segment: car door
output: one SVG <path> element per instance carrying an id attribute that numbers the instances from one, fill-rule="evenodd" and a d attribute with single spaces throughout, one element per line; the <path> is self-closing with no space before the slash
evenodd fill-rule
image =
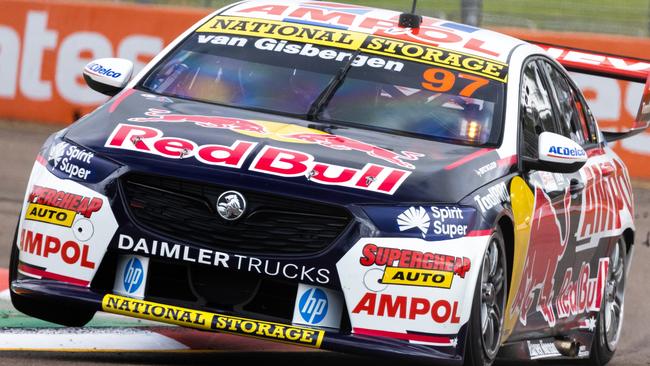
<path id="1" fill-rule="evenodd" d="M 571 189 L 575 202 L 572 216 L 570 244 L 575 258 L 572 271 L 567 270 L 556 295 L 558 317 L 571 319 L 577 328 L 580 324 L 593 325 L 595 318 L 592 313 L 600 310 L 603 295 L 605 279 L 609 264 L 609 253 L 615 244 L 622 229 L 621 215 L 633 212 L 631 190 L 623 163 L 602 144 L 598 140 L 598 133 L 595 122 L 579 90 L 571 81 L 564 71 L 549 61 L 542 61 L 542 67 L 546 72 L 556 108 L 562 134 L 572 139 L 583 147 L 588 155 L 588 160 L 578 173 L 571 176 Z"/>
<path id="2" fill-rule="evenodd" d="M 513 304 L 513 308 L 519 315 L 519 334 L 547 332 L 548 328 L 562 325 L 565 321 L 558 318 L 555 304 L 557 289 L 566 270 L 572 268 L 574 261 L 573 248 L 569 248 L 572 224 L 573 206 L 570 184 L 575 177 L 579 177 L 579 173 L 565 174 L 537 170 L 526 170 L 521 173 L 534 195 L 534 204 L 529 223 L 530 231 L 521 277 Z M 522 160 L 538 158 L 538 137 L 543 132 L 562 133 L 549 84 L 541 64 L 541 58 L 537 57 L 528 60 L 523 67 L 520 88 L 520 144 L 519 149 Z"/>
<path id="3" fill-rule="evenodd" d="M 600 310 L 604 295 L 604 289 L 609 263 L 609 254 L 616 241 L 621 228 L 621 212 L 630 212 L 632 202 L 628 182 L 623 164 L 599 142 L 595 121 L 578 89 L 563 70 L 551 61 L 540 61 L 546 73 L 551 90 L 562 134 L 580 144 L 587 153 L 589 159 L 577 174 L 571 175 L 569 188 L 573 202 L 568 250 L 574 258 L 573 268 L 567 268 L 560 283 L 556 284 L 556 311 L 558 318 L 567 320 L 573 328 L 593 328 L 596 318 L 594 314 Z"/>

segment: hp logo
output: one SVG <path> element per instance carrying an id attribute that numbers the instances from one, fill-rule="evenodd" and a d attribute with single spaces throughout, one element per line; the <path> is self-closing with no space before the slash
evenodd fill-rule
<path id="1" fill-rule="evenodd" d="M 142 284 L 144 275 L 143 277 L 144 272 L 142 264 L 138 258 L 134 257 L 127 262 L 124 270 L 123 277 L 123 283 L 125 291 L 130 294 L 136 292 Z"/>
<path id="2" fill-rule="evenodd" d="M 302 295 L 299 301 L 299 309 L 302 317 L 308 324 L 318 324 L 324 319 L 327 314 L 328 308 L 328 299 L 326 293 L 320 289 L 316 288 L 311 288 Z"/>

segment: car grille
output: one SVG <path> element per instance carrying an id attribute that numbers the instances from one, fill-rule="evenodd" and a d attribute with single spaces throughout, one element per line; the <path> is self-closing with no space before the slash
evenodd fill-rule
<path id="1" fill-rule="evenodd" d="M 192 242 L 213 248 L 261 254 L 306 254 L 318 252 L 329 246 L 344 230 L 350 221 L 350 216 L 346 209 L 307 201 L 302 201 L 241 190 L 247 202 L 247 209 L 242 218 L 235 221 L 226 221 L 219 216 L 216 209 L 216 202 L 219 196 L 229 188 L 176 179 L 140 174 L 129 174 L 121 180 L 122 191 L 125 196 L 128 209 L 137 223 L 147 229 L 186 242 Z"/>

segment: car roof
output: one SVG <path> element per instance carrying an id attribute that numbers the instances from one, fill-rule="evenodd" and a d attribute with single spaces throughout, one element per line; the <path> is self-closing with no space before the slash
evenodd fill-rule
<path id="1" fill-rule="evenodd" d="M 506 63 L 513 48 L 526 42 L 500 33 L 442 19 L 424 16 L 420 29 L 401 28 L 397 26 L 400 12 L 363 6 L 321 1 L 265 1 L 256 0 L 241 2 L 221 10 L 220 15 L 243 17 L 312 25 L 373 35 L 391 39 L 429 45 Z"/>

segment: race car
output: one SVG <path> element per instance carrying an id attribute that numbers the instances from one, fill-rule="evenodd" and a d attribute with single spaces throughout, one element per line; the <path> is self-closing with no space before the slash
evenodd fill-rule
<path id="1" fill-rule="evenodd" d="M 624 162 L 614 153 L 609 142 L 642 132 L 648 125 L 650 95 L 647 84 L 638 117 L 626 131 L 601 132 L 583 96 L 561 63 L 571 70 L 645 83 L 648 70 L 641 61 L 527 42 L 463 24 L 406 13 L 320 1 L 285 2 L 257 1 L 236 3 L 212 13 L 181 35 L 134 77 L 130 60 L 99 58 L 82 70 L 90 88 L 113 97 L 101 107 L 46 140 L 32 169 L 12 249 L 10 272 L 12 302 L 21 312 L 59 324 L 82 327 L 98 310 L 209 331 L 241 335 L 314 348 L 379 356 L 409 357 L 446 364 L 489 365 L 498 357 L 515 360 L 566 358 L 606 365 L 617 349 L 623 318 L 625 283 L 635 242 L 632 188 Z"/>

